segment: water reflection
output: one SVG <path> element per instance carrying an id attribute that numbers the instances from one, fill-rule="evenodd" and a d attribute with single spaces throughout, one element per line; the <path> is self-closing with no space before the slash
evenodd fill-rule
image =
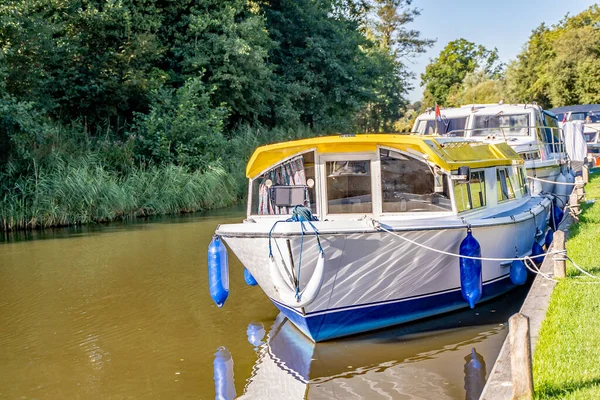
<path id="1" fill-rule="evenodd" d="M 263 340 L 266 334 L 266 332 L 263 324 L 259 322 L 251 322 L 248 326 L 247 331 L 247 335 L 249 343 L 256 347 L 258 347 L 264 343 Z"/>
<path id="2" fill-rule="evenodd" d="M 282 314 L 278 315 L 263 341 L 265 332 L 262 324 L 252 322 L 247 328 L 248 341 L 255 349 L 257 359 L 243 389 L 240 399 L 319 399 L 342 398 L 397 399 L 478 399 L 487 378 L 486 359 L 492 364 L 506 335 L 504 320 L 518 308 L 523 291 L 516 291 L 502 299 L 482 304 L 476 309 L 441 316 L 421 322 L 332 342 L 315 344 L 294 327 Z"/>
<path id="3" fill-rule="evenodd" d="M 465 358 L 466 363 L 464 367 L 465 377 L 465 387 L 466 393 L 465 400 L 475 400 L 479 399 L 485 385 L 486 379 L 486 363 L 482 356 L 477 352 L 475 348 L 472 348 L 470 353 Z"/>
<path id="4" fill-rule="evenodd" d="M 235 398 L 236 394 L 234 380 L 233 360 L 230 352 L 224 347 L 220 347 L 215 354 L 214 365 L 215 398 L 219 400 L 231 400 Z"/>

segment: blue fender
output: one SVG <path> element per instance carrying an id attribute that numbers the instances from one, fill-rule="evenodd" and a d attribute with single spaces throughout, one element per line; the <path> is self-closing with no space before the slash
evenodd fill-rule
<path id="1" fill-rule="evenodd" d="M 214 235 L 208 249 L 208 271 L 210 295 L 218 307 L 222 307 L 227 299 L 229 292 L 229 284 L 228 259 L 227 250 L 220 237 L 216 235 Z"/>
<path id="2" fill-rule="evenodd" d="M 542 247 L 535 239 L 532 247 L 532 251 L 531 258 L 537 263 L 539 263 L 543 261 L 544 255 L 544 251 Z"/>
<path id="3" fill-rule="evenodd" d="M 527 269 L 523 261 L 519 260 L 513 260 L 510 266 L 510 276 L 511 282 L 515 285 L 521 285 L 525 283 L 527 279 Z"/>
<path id="4" fill-rule="evenodd" d="M 247 268 L 244 268 L 244 278 L 247 285 L 252 286 L 256 286 L 257 284 L 257 282 L 253 276 Z"/>
<path id="5" fill-rule="evenodd" d="M 469 259 L 460 257 L 459 263 L 460 265 L 460 270 L 461 292 L 463 297 L 469 304 L 470 308 L 474 308 L 475 304 L 482 298 L 482 261 L 478 259 Z M 466 238 L 461 242 L 459 254 L 462 256 L 477 257 L 481 257 L 481 248 L 479 244 L 472 234 L 471 229 L 468 229 Z"/>

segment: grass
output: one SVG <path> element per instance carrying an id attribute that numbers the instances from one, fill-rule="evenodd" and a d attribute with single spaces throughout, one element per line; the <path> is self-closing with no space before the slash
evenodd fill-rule
<path id="1" fill-rule="evenodd" d="M 600 324 L 600 280 L 586 277 L 568 262 L 567 277 L 558 284 L 553 293 L 546 318 L 543 323 L 533 362 L 535 399 L 600 399 L 600 332 L 598 328 Z M 568 256 L 584 269 L 595 275 L 600 276 L 600 171 L 595 171 L 590 177 L 590 181 L 586 188 L 587 200 L 597 200 L 593 203 L 583 204 L 579 223 L 571 227 L 570 237 L 566 244 Z"/>
<path id="2" fill-rule="evenodd" d="M 182 166 L 168 165 L 143 168 L 127 166 L 122 172 L 116 172 L 121 161 L 113 159 L 121 153 L 113 148 L 108 148 L 105 155 L 91 152 L 91 156 L 72 156 L 60 152 L 45 168 L 31 169 L 20 175 L 0 172 L 0 231 L 5 231 L 85 224 L 144 216 L 183 213 L 228 206 L 234 204 L 247 195 L 248 180 L 245 175 L 246 164 L 256 147 L 264 144 L 316 136 L 315 132 L 305 127 L 267 129 L 241 126 L 223 147 L 226 158 L 204 172 L 190 170 Z"/>
<path id="3" fill-rule="evenodd" d="M 51 169 L 38 171 L 37 177 L 26 176 L 19 179 L 0 197 L 0 231 L 41 228 L 93 223 L 143 216 L 191 212 L 209 208 L 216 208 L 230 205 L 237 200 L 233 179 L 222 167 L 216 166 L 205 172 L 193 171 L 172 165 L 161 167 L 140 168 L 134 169 L 123 175 L 107 169 L 101 164 L 89 157 L 77 161 L 57 162 Z"/>

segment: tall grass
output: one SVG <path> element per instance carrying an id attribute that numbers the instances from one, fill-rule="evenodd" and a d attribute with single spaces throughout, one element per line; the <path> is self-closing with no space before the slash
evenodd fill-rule
<path id="1" fill-rule="evenodd" d="M 172 164 L 148 167 L 136 167 L 130 162 L 123 162 L 119 157 L 129 159 L 132 148 L 124 149 L 120 146 L 98 146 L 95 151 L 88 146 L 80 152 L 72 147 L 73 154 L 56 147 L 53 155 L 48 157 L 41 166 L 34 163 L 26 172 L 10 173 L 7 166 L 0 170 L 0 231 L 4 231 L 84 224 L 153 215 L 182 213 L 229 206 L 246 197 L 248 180 L 245 175 L 246 162 L 257 147 L 266 144 L 315 136 L 315 132 L 305 127 L 268 129 L 244 126 L 236 130 L 222 148 L 215 149 L 215 155 L 222 157 L 204 172 L 196 171 Z M 86 152 L 94 152 L 90 155 L 82 156 Z"/>
<path id="2" fill-rule="evenodd" d="M 89 157 L 69 162 L 58 160 L 49 168 L 39 170 L 37 174 L 17 178 L 10 187 L 5 187 L 0 202 L 0 230 L 31 229 L 40 227 L 61 226 L 102 222 L 132 217 L 197 211 L 202 209 L 222 207 L 233 204 L 237 199 L 233 179 L 222 166 L 216 165 L 205 172 L 189 171 L 182 167 L 171 165 L 160 167 L 134 168 L 125 175 L 121 176 Z"/>

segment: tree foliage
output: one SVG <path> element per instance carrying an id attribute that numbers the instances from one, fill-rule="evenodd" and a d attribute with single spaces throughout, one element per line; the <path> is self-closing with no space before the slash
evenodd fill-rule
<path id="1" fill-rule="evenodd" d="M 578 15 L 567 17 L 557 24 L 549 27 L 543 24 L 533 31 L 524 49 L 510 65 L 507 71 L 508 90 L 512 100 L 524 102 L 535 101 L 546 107 L 596 103 L 600 102 L 600 28 L 600 6 L 594 5 Z"/>
<path id="2" fill-rule="evenodd" d="M 7 0 L 0 3 L 0 187 L 10 192 L 29 179 L 37 179 L 57 165 L 76 165 L 76 160 L 91 157 L 109 173 L 124 176 L 145 168 L 180 168 L 191 171 L 210 171 L 219 162 L 235 177 L 240 177 L 240 160 L 232 160 L 231 154 L 238 154 L 239 141 L 249 139 L 249 132 L 258 132 L 256 144 L 300 135 L 323 133 L 333 131 L 389 131 L 403 114 L 410 74 L 404 64 L 404 58 L 424 50 L 431 42 L 405 26 L 420 14 L 408 0 L 193 0 L 166 1 L 150 0 Z"/>
<path id="3" fill-rule="evenodd" d="M 480 69 L 493 78 L 498 77 L 502 71 L 502 65 L 498 61 L 498 56 L 497 49 L 489 50 L 482 46 L 461 38 L 450 42 L 446 46 L 441 52 L 439 56 L 432 60 L 426 68 L 425 73 L 421 74 L 422 85 L 425 86 L 426 95 L 424 97 L 424 101 L 430 106 L 432 102 L 442 105 L 446 105 L 446 101 L 448 96 L 455 86 L 460 86 L 468 73 L 472 73 L 477 70 Z"/>

